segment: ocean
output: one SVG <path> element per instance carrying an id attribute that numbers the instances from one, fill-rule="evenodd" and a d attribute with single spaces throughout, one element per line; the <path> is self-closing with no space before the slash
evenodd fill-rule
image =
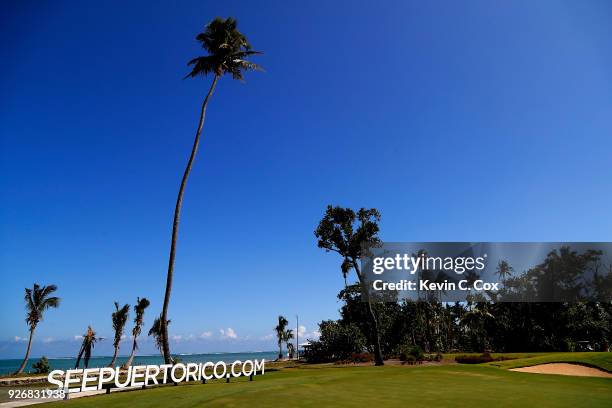
<path id="1" fill-rule="evenodd" d="M 268 351 L 263 352 L 208 353 L 204 354 L 180 354 L 174 355 L 184 363 L 192 362 L 197 363 L 210 361 L 215 362 L 219 361 L 230 362 L 237 360 L 243 360 L 264 359 L 269 361 L 277 358 L 279 352 Z M 73 369 L 77 359 L 73 357 L 67 357 L 65 358 L 49 358 L 49 363 L 52 370 L 57 369 L 62 370 Z M 0 375 L 5 375 L 15 372 L 20 366 L 22 359 L 2 359 L 0 362 Z M 133 365 L 156 365 L 163 364 L 163 360 L 160 355 L 150 355 L 138 356 L 134 358 Z M 106 356 L 102 357 L 91 357 L 89 364 L 89 368 L 95 368 L 107 366 L 110 362 L 113 356 Z M 26 372 L 35 371 L 30 367 L 40 358 L 30 358 L 26 367 Z M 120 365 L 127 360 L 127 355 L 118 357 L 116 365 Z"/>

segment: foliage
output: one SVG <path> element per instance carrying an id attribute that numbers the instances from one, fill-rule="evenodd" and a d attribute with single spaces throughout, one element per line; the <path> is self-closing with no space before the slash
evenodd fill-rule
<path id="1" fill-rule="evenodd" d="M 402 347 L 400 351 L 399 358 L 402 361 L 411 361 L 413 360 L 419 362 L 424 360 L 425 356 L 421 347 L 417 345 L 413 345 L 407 344 Z"/>
<path id="2" fill-rule="evenodd" d="M 116 349 L 118 347 L 122 337 L 125 325 L 128 319 L 129 313 L 129 305 L 127 304 L 120 308 L 118 303 L 114 302 L 115 307 L 116 311 L 112 313 L 112 323 L 114 331 L 114 338 L 113 345 Z"/>
<path id="3" fill-rule="evenodd" d="M 206 26 L 203 32 L 196 36 L 196 40 L 201 44 L 202 48 L 208 52 L 208 55 L 197 57 L 189 61 L 188 65 L 192 67 L 191 71 L 186 77 L 194 77 L 211 73 L 217 76 L 221 76 L 226 73 L 231 74 L 234 79 L 243 80 L 243 71 L 254 70 L 262 70 L 258 65 L 247 60 L 249 56 L 262 53 L 253 50 L 248 40 L 237 28 L 237 20 L 233 18 L 224 19 L 217 17 Z"/>
<path id="4" fill-rule="evenodd" d="M 42 287 L 35 283 L 32 289 L 28 288 L 25 289 L 25 299 L 27 312 L 26 323 L 30 326 L 30 330 L 33 330 L 42 319 L 45 311 L 51 308 L 57 308 L 60 303 L 60 297 L 48 296 L 57 290 L 57 285 L 42 286 Z"/>
<path id="5" fill-rule="evenodd" d="M 32 365 L 32 367 L 38 375 L 39 374 L 45 374 L 50 372 L 51 368 L 48 360 L 46 356 L 42 356 L 40 360 Z"/>
<path id="6" fill-rule="evenodd" d="M 309 362 L 327 362 L 349 360 L 354 353 L 362 353 L 366 346 L 366 339 L 356 325 L 352 324 L 341 324 L 335 321 L 324 321 L 319 324 L 320 337 L 318 341 L 310 341 L 311 345 L 305 349 L 304 358 Z"/>
<path id="7" fill-rule="evenodd" d="M 356 212 L 349 208 L 328 205 L 325 213 L 315 231 L 318 247 L 330 251 L 338 253 L 342 258 L 340 268 L 346 284 L 349 271 L 354 270 L 362 289 L 366 284 L 358 263 L 364 254 L 363 252 L 366 245 L 379 245 L 381 242 L 378 236 L 381 215 L 375 208 L 369 209 L 362 208 Z M 367 308 L 367 318 L 362 321 L 367 321 L 369 326 L 367 332 L 368 343 L 375 355 L 376 365 L 383 365 L 383 353 L 381 345 L 381 329 L 378 316 L 367 291 L 364 291 Z"/>

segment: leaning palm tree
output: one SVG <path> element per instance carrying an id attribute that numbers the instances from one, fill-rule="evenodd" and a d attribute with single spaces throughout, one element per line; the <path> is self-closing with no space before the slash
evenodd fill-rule
<path id="1" fill-rule="evenodd" d="M 23 372 L 28 361 L 32 343 L 33 336 L 38 323 L 43 320 L 43 316 L 45 311 L 50 308 L 57 308 L 60 303 L 60 297 L 48 296 L 57 290 L 57 285 L 42 286 L 42 287 L 35 283 L 32 289 L 28 288 L 25 289 L 25 297 L 27 316 L 25 320 L 29 327 L 29 339 L 24 360 L 15 374 L 20 374 Z"/>
<path id="2" fill-rule="evenodd" d="M 276 333 L 277 338 L 277 342 L 279 349 L 279 357 L 278 355 L 279 360 L 283 358 L 282 347 L 283 342 L 285 341 L 286 333 L 286 328 L 288 324 L 288 321 L 284 316 L 280 315 L 278 317 L 278 324 L 274 329 Z"/>
<path id="3" fill-rule="evenodd" d="M 120 342 L 123 335 L 125 325 L 127 321 L 129 313 L 129 304 L 125 304 L 120 310 L 118 302 L 114 302 L 115 307 L 116 311 L 112 313 L 112 321 L 114 332 L 114 339 L 113 343 L 114 349 L 114 354 L 112 360 L 109 365 L 109 367 L 114 367 L 118 354 Z"/>
<path id="4" fill-rule="evenodd" d="M 84 368 L 87 368 L 91 357 L 92 350 L 96 342 L 101 339 L 97 338 L 96 335 L 91 326 L 88 326 L 87 332 L 83 335 L 83 339 L 82 343 L 77 359 L 75 366 L 75 369 L 79 367 L 81 359 L 82 357 L 84 361 Z"/>
<path id="5" fill-rule="evenodd" d="M 144 314 L 145 310 L 150 304 L 149 300 L 145 298 L 140 298 L 138 297 L 135 305 L 134 306 L 134 311 L 136 315 L 134 319 L 134 328 L 132 329 L 133 343 L 131 353 L 128 359 L 122 367 L 127 369 L 132 364 L 137 348 L 137 339 L 141 332 L 144 321 Z"/>
<path id="6" fill-rule="evenodd" d="M 156 318 L 155 318 L 154 322 L 148 333 L 148 336 L 153 336 L 155 341 L 156 346 L 160 351 L 160 352 L 165 361 L 163 350 L 163 334 L 161 328 L 161 316 Z M 168 320 L 167 324 L 170 324 L 171 320 Z"/>
<path id="7" fill-rule="evenodd" d="M 163 353 L 166 363 L 170 363 L 170 354 L 168 338 L 167 318 L 173 278 L 175 256 L 181 210 L 184 192 L 191 169 L 198 149 L 208 103 L 219 79 L 225 74 L 230 74 L 234 79 L 243 80 L 243 72 L 260 69 L 257 65 L 247 60 L 249 56 L 260 53 L 252 50 L 247 38 L 237 29 L 237 21 L 233 18 L 216 18 L 206 26 L 204 31 L 196 36 L 196 40 L 200 42 L 203 49 L 209 54 L 195 58 L 187 63 L 192 68 L 185 78 L 203 76 L 210 74 L 213 75 L 212 83 L 201 106 L 199 120 L 192 149 L 181 182 L 175 206 L 174 213 L 171 243 L 164 300 L 161 319 L 161 324 L 163 347 Z"/>

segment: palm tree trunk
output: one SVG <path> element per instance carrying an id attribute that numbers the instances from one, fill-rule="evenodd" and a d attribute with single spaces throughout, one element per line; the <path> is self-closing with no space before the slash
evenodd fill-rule
<path id="1" fill-rule="evenodd" d="M 108 367 L 114 367 L 118 354 L 119 347 L 118 345 L 114 347 L 114 352 L 112 360 L 109 364 Z"/>
<path id="2" fill-rule="evenodd" d="M 32 327 L 30 330 L 29 340 L 28 343 L 25 356 L 23 361 L 19 368 L 15 373 L 16 374 L 21 374 L 24 370 L 29 359 L 29 355 L 30 355 L 32 341 L 35 328 L 36 327 Z"/>
<path id="3" fill-rule="evenodd" d="M 183 175 L 177 198 L 174 214 L 172 236 L 168 266 L 167 279 L 163 306 L 160 324 L 163 337 L 163 356 L 166 364 L 171 364 L 170 351 L 169 347 L 167 321 L 167 315 L 171 292 L 176 248 L 182 203 L 184 192 L 187 182 L 198 148 L 209 99 L 212 95 L 218 80 L 219 76 L 215 75 L 207 95 L 202 104 L 200 117 L 190 157 Z"/>
<path id="4" fill-rule="evenodd" d="M 352 261 L 353 265 L 363 289 L 362 292 L 366 297 L 368 307 L 368 311 L 370 315 L 371 321 L 374 325 L 375 339 L 374 349 L 375 353 L 375 366 L 385 365 L 384 364 L 380 342 L 380 336 L 377 318 L 372 307 L 371 299 L 369 295 L 369 291 L 365 287 L 365 283 L 362 276 L 358 263 L 356 261 Z"/>
<path id="5" fill-rule="evenodd" d="M 133 361 L 135 355 L 135 351 L 137 347 L 136 338 L 135 336 L 134 338 L 133 344 L 132 348 L 131 353 L 128 359 L 124 365 L 121 367 L 126 368 L 130 367 Z"/>
<path id="6" fill-rule="evenodd" d="M 85 349 L 85 344 L 83 343 L 78 354 L 77 360 L 75 365 L 75 369 L 77 369 L 79 367 L 82 356 Z"/>

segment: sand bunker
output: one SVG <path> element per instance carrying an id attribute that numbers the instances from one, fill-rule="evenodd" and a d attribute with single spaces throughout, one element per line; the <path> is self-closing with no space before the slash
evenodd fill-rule
<path id="1" fill-rule="evenodd" d="M 565 363 L 550 363 L 548 364 L 544 364 L 526 367 L 511 369 L 511 371 L 515 371 L 531 373 L 546 374 L 554 374 L 563 375 L 580 376 L 599 377 L 612 378 L 612 374 L 602 370 L 577 364 Z"/>

